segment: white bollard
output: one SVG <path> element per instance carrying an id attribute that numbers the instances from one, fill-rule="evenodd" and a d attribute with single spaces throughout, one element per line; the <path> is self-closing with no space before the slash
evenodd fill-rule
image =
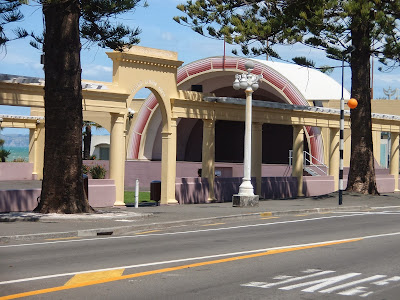
<path id="1" fill-rule="evenodd" d="M 139 200 L 139 179 L 136 179 L 135 194 L 135 208 L 138 208 Z"/>

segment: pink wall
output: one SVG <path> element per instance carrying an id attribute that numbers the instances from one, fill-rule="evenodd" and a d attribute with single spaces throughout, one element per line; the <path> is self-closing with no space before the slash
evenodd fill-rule
<path id="1" fill-rule="evenodd" d="M 20 189 L 18 190 L 0 190 L 0 212 L 16 212 L 31 211 L 36 208 L 37 204 L 38 204 L 37 199 L 40 195 L 42 189 Z M 95 180 L 91 179 L 89 181 L 89 202 L 91 206 L 95 208 L 112 206 L 115 202 L 115 187 L 114 180 L 106 179 Z"/>
<path id="2" fill-rule="evenodd" d="M 331 193 L 335 191 L 334 184 L 334 180 L 333 176 L 304 176 L 303 179 L 303 193 L 308 197 L 316 196 Z"/>
<path id="3" fill-rule="evenodd" d="M 101 207 L 109 207 L 113 206 L 116 200 L 116 189 L 115 185 L 114 180 L 108 179 L 89 179 L 88 185 L 89 203 L 92 207 L 96 208 Z"/>
<path id="4" fill-rule="evenodd" d="M 32 180 L 33 164 L 34 163 L 17 162 L 19 163 L 13 162 L 0 162 L 0 181 L 19 180 Z"/>
<path id="5" fill-rule="evenodd" d="M 177 178 L 176 185 L 176 198 L 180 204 L 206 203 L 208 198 L 208 181 L 204 178 L 193 177 L 191 178 Z M 263 177 L 260 197 L 264 199 L 288 199 L 297 197 L 297 177 Z M 306 197 L 310 197 L 327 194 L 334 192 L 334 180 L 333 176 L 303 176 L 303 191 Z M 232 201 L 232 196 L 238 192 L 242 180 L 239 176 L 235 178 L 216 178 L 214 191 L 217 202 L 228 202 Z M 393 176 L 389 175 L 377 175 L 377 185 L 379 193 L 394 193 L 394 183 Z M 346 187 L 348 178 L 344 178 L 344 186 Z M 256 186 L 254 177 L 252 181 L 254 188 Z"/>
<path id="6" fill-rule="evenodd" d="M 193 177 L 191 178 L 177 178 L 176 185 L 176 198 L 181 204 L 206 203 L 208 198 L 208 181 L 204 178 Z M 293 177 L 263 177 L 260 197 L 264 199 L 288 199 L 297 197 L 297 178 Z M 334 191 L 334 184 L 332 176 L 308 176 L 304 178 L 303 190 L 306 196 L 315 196 L 330 193 Z M 228 202 L 232 201 L 232 196 L 238 192 L 242 179 L 243 178 L 238 177 L 234 178 L 216 178 L 214 191 L 217 202 Z M 254 177 L 252 181 L 254 187 L 256 186 Z"/>
<path id="7" fill-rule="evenodd" d="M 156 180 L 161 180 L 161 161 L 126 161 L 125 168 L 125 188 L 133 188 L 135 185 L 136 179 L 139 179 L 140 188 L 144 190 L 149 190 L 151 181 Z M 231 178 L 234 177 L 243 177 L 243 164 L 239 163 L 216 163 L 215 165 L 215 170 L 221 172 L 221 177 Z M 176 177 L 179 178 L 186 178 L 197 177 L 198 168 L 199 169 L 203 168 L 201 162 L 177 162 Z M 262 171 L 263 177 L 276 177 L 289 176 L 291 173 L 291 168 L 286 165 L 262 165 Z M 101 163 L 105 163 L 107 170 L 108 168 L 108 161 L 100 161 Z"/>
<path id="8" fill-rule="evenodd" d="M 393 175 L 376 175 L 376 182 L 377 188 L 379 193 L 390 193 L 394 192 L 395 183 Z"/>
<path id="9" fill-rule="evenodd" d="M 30 190 L 0 190 L 0 212 L 15 212 L 32 211 L 38 205 L 37 199 L 40 195 L 42 189 L 32 189 Z"/>

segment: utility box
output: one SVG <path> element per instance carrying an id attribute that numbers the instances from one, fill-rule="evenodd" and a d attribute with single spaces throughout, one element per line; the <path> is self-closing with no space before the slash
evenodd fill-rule
<path id="1" fill-rule="evenodd" d="M 158 204 L 161 198 L 161 181 L 152 181 L 150 184 L 150 200 L 156 201 Z"/>

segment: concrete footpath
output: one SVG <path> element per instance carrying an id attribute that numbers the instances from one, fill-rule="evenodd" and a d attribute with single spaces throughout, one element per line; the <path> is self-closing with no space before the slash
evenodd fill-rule
<path id="1" fill-rule="evenodd" d="M 116 207 L 99 209 L 93 214 L 80 214 L 70 215 L 50 214 L 46 215 L 33 213 L 0 213 L 0 243 L 19 240 L 33 240 L 76 237 L 83 236 L 115 235 L 133 232 L 148 231 L 186 225 L 198 225 L 226 221 L 241 218 L 254 219 L 263 216 L 275 216 L 335 212 L 356 211 L 371 211 L 400 210 L 400 193 L 386 194 L 378 196 L 363 195 L 344 192 L 342 205 L 338 206 L 338 193 L 315 197 L 279 200 L 261 200 L 258 207 L 248 207 L 244 208 L 232 207 L 232 202 L 220 203 L 162 206 Z"/>

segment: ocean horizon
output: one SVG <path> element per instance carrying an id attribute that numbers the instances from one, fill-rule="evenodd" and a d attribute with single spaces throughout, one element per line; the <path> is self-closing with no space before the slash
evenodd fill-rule
<path id="1" fill-rule="evenodd" d="M 24 159 L 25 163 L 29 161 L 29 147 L 15 147 L 5 146 L 4 149 L 9 151 L 11 152 L 9 156 L 7 157 L 6 162 L 11 162 L 17 159 L 20 160 L 20 159 Z"/>

